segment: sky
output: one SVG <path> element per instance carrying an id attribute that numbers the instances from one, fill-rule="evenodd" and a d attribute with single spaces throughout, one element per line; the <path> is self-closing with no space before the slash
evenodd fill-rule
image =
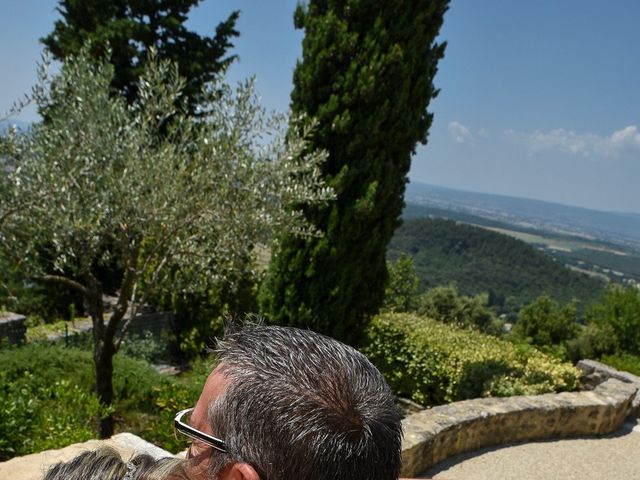
<path id="1" fill-rule="evenodd" d="M 435 114 L 427 145 L 417 147 L 409 177 L 413 181 L 466 190 L 530 198 L 608 211 L 640 213 L 640 27 L 640 2 L 633 0 L 536 0 L 452 0 L 438 41 L 447 41 L 445 58 L 441 61 L 435 83 L 441 92 L 428 108 Z M 191 14 L 188 26 L 202 35 L 211 35 L 216 25 L 236 9 L 242 11 L 232 52 L 240 56 L 227 73 L 231 82 L 254 76 L 265 107 L 281 111 L 288 109 L 292 72 L 301 53 L 302 32 L 294 30 L 291 17 L 297 0 L 204 0 Z M 57 17 L 55 0 L 0 0 L 0 116 L 35 83 L 35 68 L 43 49 L 37 40 L 50 32 Z M 29 121 L 38 119 L 34 109 L 27 109 L 18 118 Z"/>

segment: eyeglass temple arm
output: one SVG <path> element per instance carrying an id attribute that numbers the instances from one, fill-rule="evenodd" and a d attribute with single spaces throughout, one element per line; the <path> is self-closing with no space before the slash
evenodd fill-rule
<path id="1" fill-rule="evenodd" d="M 189 408 L 181 411 L 177 414 L 174 420 L 174 428 L 178 431 L 193 439 L 201 441 L 219 451 L 226 453 L 228 452 L 225 442 L 219 439 L 204 433 L 182 422 L 182 417 L 189 412 L 193 410 L 193 408 Z"/>

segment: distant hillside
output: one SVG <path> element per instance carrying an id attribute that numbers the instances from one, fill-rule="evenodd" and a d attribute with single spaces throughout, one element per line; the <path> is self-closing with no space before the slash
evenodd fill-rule
<path id="1" fill-rule="evenodd" d="M 640 250 L 640 213 L 623 213 L 605 212 L 535 200 L 498 195 L 462 191 L 415 182 L 411 182 L 407 187 L 406 198 L 407 202 L 478 216 L 499 222 L 556 233 L 577 235 L 610 242 Z M 638 209 L 638 205 L 630 205 L 629 209 Z"/>
<path id="2" fill-rule="evenodd" d="M 404 251 L 412 257 L 423 289 L 454 282 L 461 293 L 471 295 L 485 292 L 490 293 L 491 302 L 498 312 L 514 315 L 522 305 L 530 302 L 544 292 L 563 303 L 577 297 L 582 308 L 600 296 L 605 286 L 604 282 L 570 270 L 542 252 L 520 240 L 471 225 L 459 224 L 450 220 L 431 218 L 417 219 L 408 219 L 396 232 L 389 247 L 389 259 L 394 260 Z"/>
<path id="3" fill-rule="evenodd" d="M 457 210 L 451 210 L 412 203 L 407 203 L 403 213 L 404 219 L 417 218 L 443 218 L 486 228 L 519 239 L 543 251 L 561 263 L 580 271 L 587 272 L 591 275 L 626 285 L 635 285 L 640 284 L 640 253 L 637 249 L 602 240 L 596 240 L 577 235 L 566 234 L 505 222 L 498 221 Z"/>

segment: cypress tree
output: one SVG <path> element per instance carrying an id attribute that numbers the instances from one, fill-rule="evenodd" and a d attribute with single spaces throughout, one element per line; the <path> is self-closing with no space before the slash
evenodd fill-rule
<path id="1" fill-rule="evenodd" d="M 275 251 L 261 295 L 262 309 L 274 323 L 308 327 L 353 343 L 371 315 L 378 310 L 383 299 L 387 273 L 385 258 L 386 247 L 399 223 L 408 171 L 417 141 L 425 144 L 433 115 L 427 112 L 428 103 L 438 94 L 433 82 L 439 60 L 443 57 L 445 45 L 436 41 L 449 0 L 310 0 L 306 6 L 299 5 L 294 15 L 295 27 L 304 29 L 303 54 L 295 69 L 291 105 L 293 113 L 314 117 L 318 123 L 312 147 L 327 150 L 329 157 L 322 170 L 326 180 L 334 189 L 338 199 L 325 207 L 308 208 L 305 213 L 313 223 L 326 233 L 322 238 L 283 237 Z"/>

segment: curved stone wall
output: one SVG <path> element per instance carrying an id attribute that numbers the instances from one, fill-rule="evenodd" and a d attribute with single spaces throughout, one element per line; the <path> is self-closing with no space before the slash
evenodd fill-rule
<path id="1" fill-rule="evenodd" d="M 578 362 L 577 367 L 582 371 L 581 381 L 585 388 L 592 389 L 603 382 L 611 378 L 635 385 L 639 389 L 632 401 L 630 416 L 640 419 L 640 377 L 624 371 L 619 371 L 602 363 L 592 360 L 582 360 Z"/>
<path id="2" fill-rule="evenodd" d="M 482 398 L 457 402 L 432 408 L 406 417 L 403 421 L 404 440 L 403 445 L 403 467 L 401 476 L 415 476 L 451 456 L 485 447 L 523 441 L 563 437 L 601 435 L 617 430 L 629 414 L 639 386 L 614 378 L 608 378 L 591 390 L 532 396 L 517 396 L 505 398 Z"/>

